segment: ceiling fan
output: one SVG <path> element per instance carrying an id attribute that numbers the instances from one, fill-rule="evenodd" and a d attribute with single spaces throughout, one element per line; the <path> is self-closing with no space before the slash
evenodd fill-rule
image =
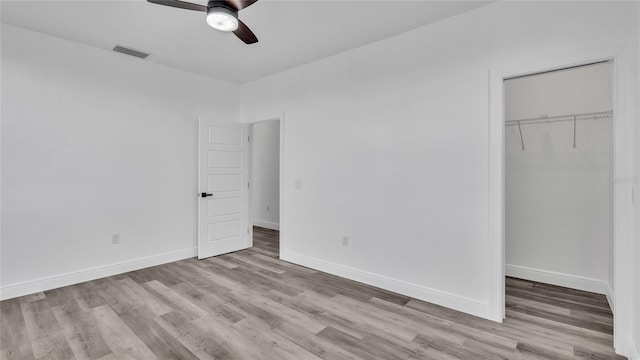
<path id="1" fill-rule="evenodd" d="M 258 43 L 258 39 L 254 34 L 242 21 L 238 19 L 238 12 L 256 2 L 258 0 L 209 0 L 207 6 L 176 0 L 147 0 L 148 2 L 177 8 L 205 12 L 207 13 L 206 20 L 208 25 L 217 30 L 224 32 L 232 32 L 246 44 Z"/>

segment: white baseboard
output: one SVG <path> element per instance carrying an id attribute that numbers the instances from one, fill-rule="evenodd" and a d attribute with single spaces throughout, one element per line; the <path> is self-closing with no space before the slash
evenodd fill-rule
<path id="1" fill-rule="evenodd" d="M 615 314 L 615 310 L 614 305 L 615 305 L 614 298 L 614 291 L 612 288 L 610 283 L 609 282 L 605 282 L 606 288 L 605 292 L 606 291 L 605 295 L 610 306 L 612 313 Z"/>
<path id="2" fill-rule="evenodd" d="M 279 223 L 277 223 L 261 220 L 253 220 L 253 225 L 256 226 L 279 231 L 280 229 Z"/>
<path id="3" fill-rule="evenodd" d="M 334 263 L 300 254 L 284 250 L 281 253 L 281 259 L 290 262 L 370 285 L 428 302 L 446 307 L 491 320 L 491 311 L 488 303 L 429 288 L 419 285 L 395 279 L 339 264 Z"/>
<path id="4" fill-rule="evenodd" d="M 557 272 L 507 264 L 505 267 L 505 272 L 507 276 L 554 285 L 606 295 L 611 305 L 613 302 L 613 291 L 607 281 L 585 277 L 562 273 Z"/>
<path id="5" fill-rule="evenodd" d="M 197 248 L 189 248 L 156 255 L 91 268 L 32 280 L 0 287 L 0 300 L 4 300 L 79 283 L 136 270 L 193 257 L 197 255 Z"/>

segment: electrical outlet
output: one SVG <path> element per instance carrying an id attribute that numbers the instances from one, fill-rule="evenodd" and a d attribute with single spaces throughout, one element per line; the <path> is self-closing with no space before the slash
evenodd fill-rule
<path id="1" fill-rule="evenodd" d="M 266 207 L 266 211 L 269 212 L 270 210 L 270 206 L 267 205 Z"/>
<path id="2" fill-rule="evenodd" d="M 301 189 L 302 185 L 302 183 L 300 179 L 296 179 L 294 183 L 295 190 L 296 189 Z"/>
<path id="3" fill-rule="evenodd" d="M 343 236 L 342 239 L 342 245 L 346 247 L 349 246 L 349 237 L 347 236 Z"/>
<path id="4" fill-rule="evenodd" d="M 119 244 L 120 242 L 120 238 L 119 233 L 113 233 L 112 236 L 112 244 Z"/>

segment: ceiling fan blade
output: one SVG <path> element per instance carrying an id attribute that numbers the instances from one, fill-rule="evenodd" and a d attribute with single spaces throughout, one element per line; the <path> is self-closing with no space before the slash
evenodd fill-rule
<path id="1" fill-rule="evenodd" d="M 244 42 L 247 44 L 251 44 L 259 42 L 257 38 L 254 34 L 242 21 L 238 19 L 238 27 L 233 33 Z"/>
<path id="2" fill-rule="evenodd" d="M 256 0 L 224 0 L 225 4 L 229 6 L 238 11 L 243 9 L 251 5 L 256 2 L 258 1 Z"/>
<path id="3" fill-rule="evenodd" d="M 207 6 L 200 5 L 177 0 L 147 0 L 148 2 L 172 7 L 190 10 L 206 12 L 207 10 Z"/>

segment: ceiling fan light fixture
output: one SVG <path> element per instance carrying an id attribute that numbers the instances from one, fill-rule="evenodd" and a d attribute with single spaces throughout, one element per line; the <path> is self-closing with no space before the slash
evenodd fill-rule
<path id="1" fill-rule="evenodd" d="M 208 8 L 207 12 L 206 21 L 209 26 L 217 30 L 225 32 L 230 32 L 235 31 L 238 27 L 238 23 L 237 12 L 232 10 L 225 7 L 212 7 Z"/>
<path id="2" fill-rule="evenodd" d="M 206 23 L 211 27 L 219 31 L 226 32 L 232 32 L 241 40 L 246 44 L 256 44 L 258 40 L 254 33 L 242 21 L 238 19 L 238 12 L 243 9 L 253 4 L 259 0 L 209 0 L 206 6 L 180 0 L 147 0 L 148 2 L 160 5 L 176 8 L 206 13 Z"/>

